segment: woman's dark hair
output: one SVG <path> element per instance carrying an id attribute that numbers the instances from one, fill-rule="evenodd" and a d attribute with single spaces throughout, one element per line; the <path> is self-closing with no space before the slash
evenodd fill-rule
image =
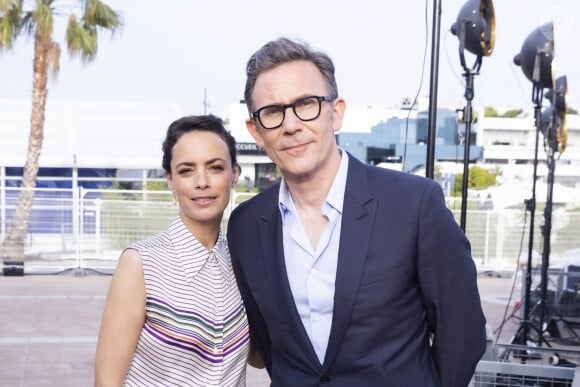
<path id="1" fill-rule="evenodd" d="M 171 174 L 172 149 L 182 135 L 195 130 L 202 131 L 207 131 L 215 133 L 227 144 L 233 168 L 238 168 L 236 156 L 236 143 L 234 138 L 224 127 L 222 119 L 213 115 L 200 115 L 196 116 L 192 115 L 183 117 L 171 123 L 168 127 L 166 137 L 162 145 L 163 156 L 162 161 L 162 166 L 166 173 Z"/>

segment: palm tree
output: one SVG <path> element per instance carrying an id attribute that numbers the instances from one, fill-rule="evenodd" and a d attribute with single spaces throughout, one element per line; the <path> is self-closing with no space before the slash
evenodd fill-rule
<path id="1" fill-rule="evenodd" d="M 110 30 L 112 34 L 122 23 L 120 14 L 99 0 L 79 0 L 78 6 L 83 16 L 79 19 L 70 7 L 70 1 L 57 8 L 55 0 L 34 0 L 27 4 L 22 0 L 0 0 L 0 49 L 11 49 L 14 41 L 21 35 L 34 36 L 33 85 L 32 89 L 31 126 L 26 161 L 24 166 L 20 193 L 11 225 L 2 244 L 0 255 L 4 258 L 19 260 L 24 259 L 24 243 L 34 196 L 34 190 L 39 167 L 39 158 L 42 146 L 45 117 L 45 107 L 48 91 L 47 83 L 49 68 L 56 77 L 59 70 L 60 46 L 53 39 L 54 18 L 68 15 L 68 22 L 65 39 L 69 54 L 73 57 L 80 55 L 82 61 L 88 63 L 97 56 L 97 30 L 102 29 Z"/>

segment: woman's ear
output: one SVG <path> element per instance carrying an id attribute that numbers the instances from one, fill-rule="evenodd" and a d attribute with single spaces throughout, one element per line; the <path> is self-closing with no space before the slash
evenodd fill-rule
<path id="1" fill-rule="evenodd" d="M 239 177 L 241 173 L 241 166 L 237 163 L 236 163 L 233 169 L 233 173 L 232 188 L 237 184 Z"/>
<path id="2" fill-rule="evenodd" d="M 172 178 L 171 174 L 166 172 L 165 174 L 166 182 L 168 188 L 171 192 L 175 192 L 173 183 L 172 182 Z"/>

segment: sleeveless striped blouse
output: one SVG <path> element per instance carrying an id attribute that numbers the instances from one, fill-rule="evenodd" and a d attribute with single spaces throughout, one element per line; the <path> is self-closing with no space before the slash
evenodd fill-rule
<path id="1" fill-rule="evenodd" d="M 142 257 L 146 291 L 146 320 L 138 341 L 135 353 L 125 381 L 126 386 L 245 386 L 246 366 L 249 348 L 249 334 L 247 317 L 232 269 L 227 243 L 221 232 L 214 248 L 210 252 L 194 238 L 178 216 L 169 228 L 151 239 L 131 244 L 129 248 L 137 249 Z"/>

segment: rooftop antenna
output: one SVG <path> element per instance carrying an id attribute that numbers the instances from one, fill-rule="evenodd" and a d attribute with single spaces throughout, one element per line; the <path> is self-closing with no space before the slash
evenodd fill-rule
<path id="1" fill-rule="evenodd" d="M 208 114 L 207 113 L 207 108 L 211 106 L 208 101 L 207 98 L 207 88 L 204 88 L 204 98 L 202 103 L 204 107 L 204 115 Z"/>

